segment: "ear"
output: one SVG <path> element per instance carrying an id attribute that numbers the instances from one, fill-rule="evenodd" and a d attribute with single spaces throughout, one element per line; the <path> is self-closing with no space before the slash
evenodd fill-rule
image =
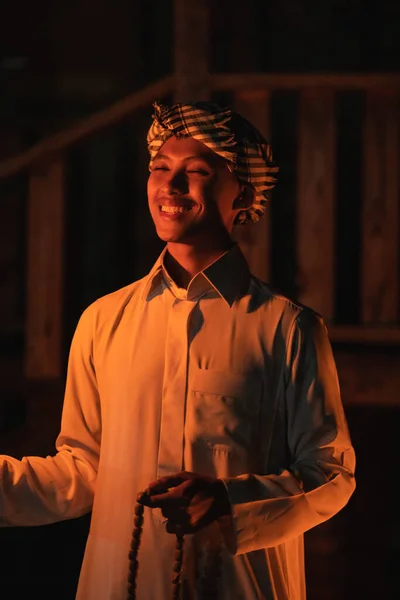
<path id="1" fill-rule="evenodd" d="M 233 209 L 238 210 L 244 210 L 250 208 L 254 202 L 255 198 L 255 190 L 253 186 L 249 183 L 241 184 L 240 191 L 238 195 L 235 199 L 233 203 Z"/>

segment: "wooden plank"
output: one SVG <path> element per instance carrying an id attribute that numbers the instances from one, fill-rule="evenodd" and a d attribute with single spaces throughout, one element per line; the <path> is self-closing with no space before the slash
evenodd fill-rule
<path id="1" fill-rule="evenodd" d="M 265 282 L 269 282 L 271 273 L 270 218 L 270 211 L 268 205 L 263 216 L 257 223 L 250 223 L 236 228 L 235 236 L 249 264 L 251 272 Z M 270 131 L 269 124 L 269 92 L 265 90 L 249 90 L 235 94 L 234 101 L 234 108 L 254 125 L 268 140 Z"/>
<path id="2" fill-rule="evenodd" d="M 51 161 L 41 164 L 31 172 L 29 183 L 28 234 L 27 278 L 27 315 L 25 369 L 26 375 L 28 379 L 54 378 L 62 376 L 62 314 L 63 282 L 64 194 L 64 161 L 61 155 L 51 156 Z"/>
<path id="3" fill-rule="evenodd" d="M 369 326 L 365 325 L 359 326 L 345 325 L 341 326 L 337 325 L 329 325 L 329 334 L 331 341 L 336 343 L 357 344 L 373 344 L 389 346 L 390 345 L 400 345 L 400 327 L 376 326 Z"/>
<path id="4" fill-rule="evenodd" d="M 335 269 L 334 248 L 335 227 L 334 220 L 335 174 L 335 135 L 334 112 L 334 95 L 332 90 L 308 89 L 301 92 L 299 110 L 297 180 L 297 230 L 296 234 L 299 300 L 319 312 L 328 321 L 332 319 L 334 308 L 334 273 Z"/>
<path id="5" fill-rule="evenodd" d="M 174 60 L 175 82 L 175 102 L 184 102 L 198 100 L 208 100 L 210 96 L 208 65 L 209 45 L 209 0 L 196 0 L 196 2 L 189 2 L 185 0 L 174 0 Z"/>
<path id="6" fill-rule="evenodd" d="M 215 91 L 240 91 L 250 89 L 287 90 L 298 90 L 306 88 L 324 88 L 340 90 L 362 90 L 378 88 L 393 88 L 400 89 L 400 75 L 396 73 L 389 74 L 367 73 L 294 73 L 219 73 L 210 75 L 210 88 Z"/>
<path id="7" fill-rule="evenodd" d="M 142 89 L 137 91 L 103 110 L 97 112 L 78 123 L 70 126 L 64 130 L 33 146 L 28 150 L 12 158 L 0 163 L 0 179 L 13 175 L 45 157 L 49 154 L 62 151 L 70 146 L 94 133 L 121 121 L 139 109 L 145 107 L 149 107 L 154 100 L 170 94 L 173 90 L 174 80 L 173 76 L 169 76 Z"/>
<path id="8" fill-rule="evenodd" d="M 363 323 L 396 323 L 399 318 L 399 196 L 400 191 L 399 174 L 400 157 L 399 142 L 399 96 L 393 92 L 368 92 L 366 100 L 366 113 L 364 133 L 364 177 L 362 227 L 362 317 Z"/>
<path id="9" fill-rule="evenodd" d="M 399 363 L 399 352 L 385 353 L 378 349 L 367 353 L 354 352 L 334 351 L 343 401 L 344 405 L 400 407 L 400 371 L 398 367 Z"/>

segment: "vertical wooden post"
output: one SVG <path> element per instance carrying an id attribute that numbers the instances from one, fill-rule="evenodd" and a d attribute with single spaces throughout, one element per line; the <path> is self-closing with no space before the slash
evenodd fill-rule
<path id="1" fill-rule="evenodd" d="M 334 308 L 334 277 L 335 265 L 334 250 L 335 228 L 334 202 L 335 194 L 335 135 L 334 112 L 334 95 L 332 90 L 308 89 L 302 91 L 300 97 L 298 161 L 297 171 L 297 254 L 299 297 L 300 301 L 316 310 L 327 320 L 332 319 Z"/>
<path id="2" fill-rule="evenodd" d="M 249 223 L 244 226 L 237 227 L 236 237 L 248 262 L 251 272 L 265 282 L 269 282 L 271 273 L 270 254 L 270 217 L 269 206 L 267 206 L 263 217 L 256 223 Z M 235 109 L 246 118 L 268 139 L 269 137 L 269 92 L 266 90 L 248 90 L 250 91 L 239 92 L 235 94 L 234 105 Z"/>
<path id="3" fill-rule="evenodd" d="M 29 182 L 27 282 L 27 316 L 25 370 L 27 377 L 33 379 L 58 378 L 62 372 L 62 298 L 63 294 L 64 190 L 64 163 L 61 155 L 51 157 L 48 162 L 33 167 Z"/>
<path id="4" fill-rule="evenodd" d="M 395 323 L 399 317 L 399 258 L 398 247 L 399 225 L 399 195 L 400 191 L 399 170 L 400 151 L 399 144 L 399 99 L 394 92 L 367 92 L 366 105 L 366 118 L 364 132 L 364 172 L 362 230 L 362 319 L 364 323 Z"/>
<path id="5" fill-rule="evenodd" d="M 175 90 L 175 102 L 185 102 L 193 100 L 208 100 L 210 96 L 208 77 L 209 37 L 209 0 L 174 0 L 174 56 L 176 85 Z"/>

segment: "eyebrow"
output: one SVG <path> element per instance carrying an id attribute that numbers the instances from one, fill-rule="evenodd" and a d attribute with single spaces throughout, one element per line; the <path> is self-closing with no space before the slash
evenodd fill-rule
<path id="1" fill-rule="evenodd" d="M 186 161 L 193 160 L 201 160 L 209 164 L 212 164 L 212 159 L 205 156 L 193 155 L 194 156 L 189 156 L 182 159 L 182 160 Z M 172 160 L 171 157 L 161 152 L 159 152 L 153 160 L 162 159 Z"/>

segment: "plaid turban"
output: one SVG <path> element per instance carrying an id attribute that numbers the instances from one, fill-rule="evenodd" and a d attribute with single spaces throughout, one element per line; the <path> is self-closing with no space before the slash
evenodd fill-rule
<path id="1" fill-rule="evenodd" d="M 255 127 L 242 116 L 228 107 L 223 107 L 211 102 L 196 102 L 185 104 L 179 103 L 167 106 L 156 102 L 154 106 L 153 122 L 148 132 L 147 138 L 148 148 L 150 155 L 150 169 L 153 160 L 164 143 L 173 135 L 178 138 L 191 137 L 201 142 L 226 160 L 230 170 L 235 173 L 239 181 L 252 184 L 255 190 L 255 199 L 251 207 L 240 212 L 236 219 L 236 224 L 243 224 L 249 221 L 257 222 L 263 214 L 268 200 L 268 191 L 273 188 L 276 182 L 276 175 L 279 169 L 273 161 L 271 148 L 269 144 Z"/>

